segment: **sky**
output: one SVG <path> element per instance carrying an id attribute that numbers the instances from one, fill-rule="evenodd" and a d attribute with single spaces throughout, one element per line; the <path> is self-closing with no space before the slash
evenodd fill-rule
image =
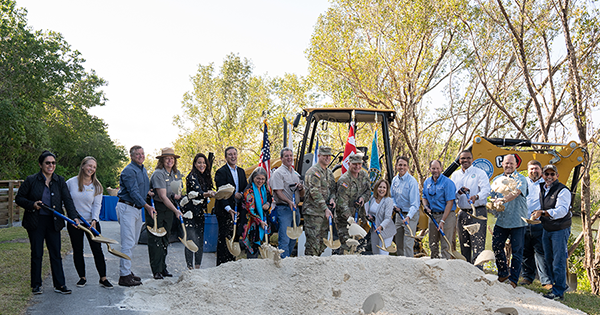
<path id="1" fill-rule="evenodd" d="M 227 54 L 234 53 L 253 62 L 255 75 L 281 76 L 288 72 L 304 76 L 308 74 L 308 63 L 305 52 L 310 43 L 310 38 L 319 15 L 325 12 L 330 5 L 327 0 L 277 1 L 258 0 L 246 1 L 206 1 L 178 0 L 168 1 L 110 0 L 97 1 L 81 0 L 17 0 L 17 6 L 27 8 L 28 25 L 36 30 L 51 30 L 61 33 L 72 49 L 81 51 L 86 69 L 93 70 L 109 84 L 103 88 L 108 99 L 105 106 L 93 108 L 89 111 L 106 122 L 110 137 L 127 149 L 136 144 L 143 146 L 147 154 L 171 145 L 178 135 L 178 128 L 172 124 L 173 116 L 182 112 L 181 103 L 184 93 L 193 89 L 189 78 L 195 74 L 198 66 L 213 63 L 218 70 Z"/>

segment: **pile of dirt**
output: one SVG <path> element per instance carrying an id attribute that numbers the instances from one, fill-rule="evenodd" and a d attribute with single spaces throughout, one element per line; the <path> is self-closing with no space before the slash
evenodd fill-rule
<path id="1" fill-rule="evenodd" d="M 522 287 L 512 288 L 509 284 L 499 283 L 496 276 L 486 274 L 464 261 L 422 258 L 418 259 L 392 256 L 332 256 L 287 258 L 281 261 L 281 267 L 276 267 L 272 260 L 257 259 L 232 262 L 214 268 L 186 271 L 177 281 L 161 280 L 146 281 L 143 286 L 128 289 L 121 308 L 154 313 L 168 312 L 178 314 L 201 313 L 210 314 L 362 314 L 362 305 L 367 297 L 375 293 L 381 293 L 385 306 L 376 314 L 473 314 L 492 313 L 501 308 L 514 308 L 521 314 L 584 314 L 560 303 L 546 299 L 534 292 Z"/>

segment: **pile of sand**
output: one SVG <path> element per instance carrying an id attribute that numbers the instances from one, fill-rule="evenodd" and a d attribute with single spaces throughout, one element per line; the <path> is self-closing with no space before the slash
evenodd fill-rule
<path id="1" fill-rule="evenodd" d="M 390 256 L 332 256 L 328 257 L 304 257 L 283 259 L 280 269 L 271 260 L 255 259 L 227 263 L 215 268 L 186 271 L 177 281 L 161 280 L 145 281 L 143 286 L 128 289 L 122 307 L 126 309 L 160 313 L 168 312 L 178 314 L 201 313 L 210 314 L 361 314 L 363 301 L 372 293 L 381 293 L 386 306 L 376 314 L 471 314 L 494 313 L 498 308 L 509 307 L 515 308 L 519 314 L 583 314 L 560 303 L 546 299 L 540 295 L 522 287 L 513 288 L 509 285 L 497 282 L 496 276 L 488 275 L 464 261 L 423 258 L 419 259 Z"/>

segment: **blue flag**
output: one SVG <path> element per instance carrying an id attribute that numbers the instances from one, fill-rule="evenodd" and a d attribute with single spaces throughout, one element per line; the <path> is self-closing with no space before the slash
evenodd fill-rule
<path id="1" fill-rule="evenodd" d="M 378 150 L 377 143 L 377 131 L 376 131 L 373 139 L 371 151 L 370 168 L 371 169 L 376 169 L 380 171 L 381 171 L 381 167 L 380 167 Z"/>
<path id="2" fill-rule="evenodd" d="M 318 153 L 319 143 L 318 135 L 317 137 L 316 145 L 315 147 L 313 159 L 313 165 L 317 164 L 318 160 L 318 155 L 317 157 Z"/>

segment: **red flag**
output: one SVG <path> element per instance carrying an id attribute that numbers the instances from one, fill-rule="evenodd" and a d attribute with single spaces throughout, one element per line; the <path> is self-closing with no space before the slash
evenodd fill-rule
<path id="1" fill-rule="evenodd" d="M 354 122 L 351 122 L 350 126 L 349 133 L 345 147 L 344 154 L 342 162 L 342 174 L 343 174 L 348 170 L 349 166 L 349 155 L 353 153 L 356 154 L 356 146 L 355 139 L 354 126 Z"/>

